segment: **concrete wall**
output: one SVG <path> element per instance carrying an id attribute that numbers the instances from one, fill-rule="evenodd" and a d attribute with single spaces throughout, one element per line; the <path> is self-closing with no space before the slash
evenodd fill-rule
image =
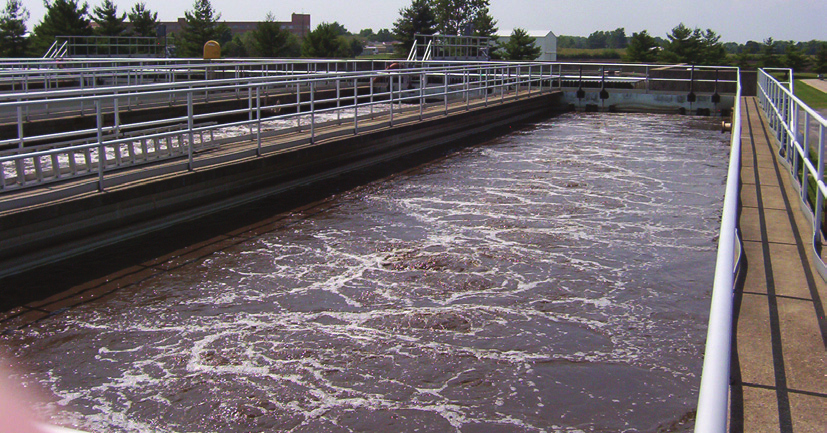
<path id="1" fill-rule="evenodd" d="M 564 108 L 561 93 L 553 93 L 460 113 L 344 138 L 303 145 L 289 151 L 244 159 L 235 163 L 202 168 L 193 171 L 109 189 L 104 193 L 89 194 L 69 200 L 3 213 L 0 217 L 0 277 L 73 256 L 214 212 L 287 191 L 298 185 L 306 185 L 366 169 L 434 148 L 468 142 L 473 136 L 490 138 L 493 134 L 508 133 L 510 125 L 540 116 L 548 116 Z"/>
<path id="2" fill-rule="evenodd" d="M 688 102 L 688 94 L 646 93 L 616 89 L 607 90 L 608 98 L 601 99 L 599 89 L 590 89 L 585 92 L 584 99 L 577 98 L 576 91 L 565 92 L 564 100 L 578 111 L 600 111 L 633 112 L 678 113 L 696 114 L 700 112 L 712 115 L 728 115 L 734 106 L 734 96 L 721 95 L 721 99 L 719 103 L 712 102 L 712 94 L 697 94 L 695 102 Z"/>

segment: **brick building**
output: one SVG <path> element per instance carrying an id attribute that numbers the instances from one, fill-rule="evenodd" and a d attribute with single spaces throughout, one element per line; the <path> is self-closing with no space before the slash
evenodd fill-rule
<path id="1" fill-rule="evenodd" d="M 284 29 L 289 31 L 301 39 L 311 31 L 310 24 L 310 15 L 293 13 L 290 22 L 276 22 Z M 246 33 L 254 30 L 260 21 L 223 21 L 231 30 L 233 35 Z M 164 26 L 166 35 L 178 33 L 186 26 L 186 18 L 180 18 L 176 21 L 159 22 L 159 27 Z"/>

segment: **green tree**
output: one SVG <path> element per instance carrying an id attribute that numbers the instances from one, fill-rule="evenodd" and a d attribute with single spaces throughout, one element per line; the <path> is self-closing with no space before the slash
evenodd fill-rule
<path id="1" fill-rule="evenodd" d="M 27 30 L 24 22 L 30 17 L 28 10 L 22 4 L 20 0 L 8 0 L 5 7 L 0 15 L 0 56 L 5 57 L 21 57 L 25 56 L 28 41 L 25 36 Z"/>
<path id="2" fill-rule="evenodd" d="M 247 39 L 247 35 L 239 35 L 237 34 L 229 41 L 221 46 L 221 50 L 222 56 L 233 58 L 240 58 L 249 57 L 249 53 L 247 48 L 250 44 Z"/>
<path id="3" fill-rule="evenodd" d="M 706 65 L 727 65 L 727 55 L 725 47 L 720 41 L 720 36 L 710 29 L 707 29 L 701 36 L 699 40 L 701 53 L 700 52 L 699 64 Z"/>
<path id="4" fill-rule="evenodd" d="M 489 0 L 431 0 L 433 10 L 435 15 L 438 31 L 444 35 L 474 35 L 473 24 L 479 20 L 480 14 L 488 12 Z"/>
<path id="5" fill-rule="evenodd" d="M 57 36 L 88 36 L 92 35 L 88 13 L 88 5 L 84 2 L 82 7 L 77 0 L 55 0 L 51 1 L 46 0 L 46 13 L 40 23 L 34 27 L 30 45 L 30 52 L 36 57 L 42 56 L 55 41 Z"/>
<path id="6" fill-rule="evenodd" d="M 702 50 L 701 45 L 702 32 L 698 29 L 692 30 L 681 23 L 673 29 L 667 36 L 668 41 L 660 56 L 663 61 L 669 63 L 685 63 L 696 64 L 700 63 Z"/>
<path id="7" fill-rule="evenodd" d="M 98 26 L 95 30 L 95 34 L 102 36 L 118 36 L 122 34 L 126 28 L 125 22 L 126 18 L 125 13 L 118 16 L 117 7 L 111 0 L 104 0 L 102 4 L 94 8 L 92 19 Z"/>
<path id="8" fill-rule="evenodd" d="M 760 68 L 771 68 L 780 67 L 781 65 L 776 54 L 777 46 L 777 41 L 774 41 L 772 37 L 765 39 L 763 45 L 761 49 L 761 56 L 759 62 Z"/>
<path id="9" fill-rule="evenodd" d="M 655 38 L 648 34 L 646 30 L 638 33 L 633 33 L 631 38 L 630 38 L 626 49 L 625 60 L 629 62 L 652 63 L 657 61 L 659 48 Z"/>
<path id="10" fill-rule="evenodd" d="M 339 36 L 346 36 L 350 34 L 350 33 L 343 25 L 339 23 L 334 21 L 334 22 L 330 24 L 335 31 Z"/>
<path id="11" fill-rule="evenodd" d="M 352 57 L 356 57 L 360 55 L 361 55 L 364 50 L 364 46 L 363 45 L 358 39 L 354 38 L 350 40 L 350 56 Z"/>
<path id="12" fill-rule="evenodd" d="M 521 61 L 528 60 L 534 60 L 542 54 L 542 49 L 534 44 L 536 39 L 532 37 L 523 29 L 519 28 L 515 28 L 511 34 L 509 40 L 500 46 L 502 53 L 502 57 L 507 60 Z"/>
<path id="13" fill-rule="evenodd" d="M 203 47 L 205 43 L 211 40 L 220 41 L 228 36 L 233 37 L 226 25 L 218 22 L 222 14 L 215 12 L 209 0 L 195 0 L 193 6 L 193 11 L 185 11 L 185 16 L 186 24 L 183 29 L 178 48 L 180 56 L 189 57 L 199 57 L 203 52 Z"/>
<path id="14" fill-rule="evenodd" d="M 399 48 L 403 54 L 407 54 L 411 48 L 414 42 L 414 35 L 419 34 L 430 35 L 436 33 L 436 21 L 434 12 L 428 0 L 413 0 L 411 6 L 399 10 L 400 16 L 394 24 L 393 33 L 401 44 Z M 380 30 L 379 35 L 383 32 Z"/>
<path id="15" fill-rule="evenodd" d="M 384 29 L 380 29 L 376 34 L 376 41 L 381 42 L 392 42 L 394 39 L 394 34 L 390 31 L 391 30 L 386 28 Z"/>
<path id="16" fill-rule="evenodd" d="M 742 51 L 737 55 L 736 60 L 736 65 L 741 69 L 747 69 L 752 67 L 751 62 L 752 56 L 745 51 Z"/>
<path id="17" fill-rule="evenodd" d="M 131 33 L 136 36 L 147 37 L 152 37 L 156 36 L 156 29 L 158 25 L 158 14 L 146 8 L 145 3 L 141 2 L 136 3 L 128 14 L 128 18 L 132 26 Z"/>
<path id="18" fill-rule="evenodd" d="M 366 28 L 368 29 L 362 29 L 358 34 L 358 35 L 367 39 L 368 40 L 372 40 L 371 38 L 375 37 L 375 33 L 374 32 L 371 28 Z"/>
<path id="19" fill-rule="evenodd" d="M 257 24 L 256 28 L 250 35 L 250 50 L 253 55 L 257 57 L 282 57 L 288 55 L 295 42 L 293 35 L 288 31 L 284 29 L 277 23 L 273 14 L 268 12 L 264 21 Z"/>
<path id="20" fill-rule="evenodd" d="M 312 31 L 307 34 L 302 43 L 301 52 L 303 57 L 318 58 L 350 57 L 352 53 L 348 42 L 341 36 L 340 36 L 336 27 L 329 23 L 321 23 Z"/>
<path id="21" fill-rule="evenodd" d="M 787 46 L 785 50 L 784 61 L 785 66 L 792 69 L 795 73 L 801 72 L 807 67 L 809 60 L 804 55 L 802 51 L 794 44 L 790 42 Z"/>
<path id="22" fill-rule="evenodd" d="M 473 32 L 473 36 L 489 37 L 497 40 L 495 35 L 498 30 L 497 26 L 497 22 L 491 15 L 488 7 L 487 6 L 480 9 L 477 15 L 472 22 Z"/>
<path id="23" fill-rule="evenodd" d="M 814 69 L 816 73 L 821 74 L 827 74 L 827 42 L 822 42 L 819 46 L 815 58 L 814 65 Z"/>

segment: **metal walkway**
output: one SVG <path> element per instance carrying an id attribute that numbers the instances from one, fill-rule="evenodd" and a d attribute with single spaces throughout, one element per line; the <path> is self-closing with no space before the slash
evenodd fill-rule
<path id="1" fill-rule="evenodd" d="M 730 432 L 827 432 L 827 322 L 824 311 L 827 298 L 827 286 L 813 265 L 811 242 L 812 225 L 800 209 L 799 194 L 792 185 L 788 168 L 780 157 L 773 136 L 756 98 L 748 97 L 741 99 L 742 120 L 741 135 L 742 150 L 740 227 L 745 255 L 744 273 L 735 293 L 730 409 Z"/>

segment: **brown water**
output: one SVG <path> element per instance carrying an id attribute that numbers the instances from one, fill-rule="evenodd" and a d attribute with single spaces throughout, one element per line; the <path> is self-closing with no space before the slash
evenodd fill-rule
<path id="1" fill-rule="evenodd" d="M 568 114 L 412 170 L 336 196 L 286 216 L 276 216 L 186 249 L 182 255 L 148 262 L 129 284 L 118 284 L 118 274 L 101 280 L 121 287 L 100 300 L 80 305 L 1 337 L 24 372 L 14 378 L 30 385 L 40 384 L 54 395 L 36 408 L 48 421 L 98 432 L 228 432 L 269 431 L 312 432 L 645 432 L 690 430 L 695 408 L 728 155 L 728 137 L 715 130 L 716 120 L 693 117 L 622 114 Z"/>

